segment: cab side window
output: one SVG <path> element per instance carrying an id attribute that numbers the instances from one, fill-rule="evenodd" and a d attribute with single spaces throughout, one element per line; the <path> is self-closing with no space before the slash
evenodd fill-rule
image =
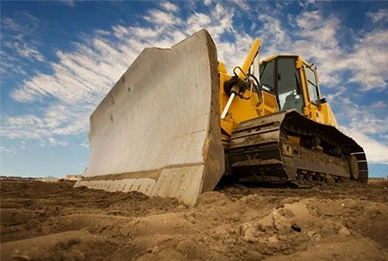
<path id="1" fill-rule="evenodd" d="M 273 92 L 274 86 L 274 77 L 275 61 L 273 60 L 264 64 L 260 67 L 261 72 L 260 74 L 260 78 L 263 89 L 267 91 Z"/>
<path id="2" fill-rule="evenodd" d="M 308 67 L 305 66 L 304 69 L 305 69 L 308 87 L 308 89 L 310 100 L 312 103 L 316 104 L 320 103 L 319 102 L 318 85 L 316 79 L 314 71 Z"/>

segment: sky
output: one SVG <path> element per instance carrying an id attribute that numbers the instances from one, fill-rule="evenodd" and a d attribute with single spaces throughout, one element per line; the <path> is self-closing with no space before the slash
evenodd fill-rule
<path id="1" fill-rule="evenodd" d="M 204 27 L 209 31 L 217 47 L 219 60 L 225 62 L 229 69 L 241 64 L 254 39 L 262 39 L 261 60 L 276 53 L 297 54 L 318 67 L 321 91 L 332 107 L 342 131 L 354 139 L 365 149 L 369 163 L 370 176 L 380 177 L 388 175 L 388 1 L 327 1 L 323 2 L 305 1 L 216 1 L 212 0 L 168 2 L 154 1 L 1 1 L 1 34 L 0 65 L 1 103 L 0 144 L 1 162 L 0 175 L 29 176 L 50 176 L 63 177 L 67 174 L 82 174 L 87 166 L 89 154 L 88 130 L 90 114 L 142 50 L 150 46 L 167 48 Z"/>

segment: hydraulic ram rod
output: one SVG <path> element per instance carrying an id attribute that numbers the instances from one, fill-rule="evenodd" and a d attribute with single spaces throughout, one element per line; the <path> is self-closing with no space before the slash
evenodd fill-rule
<path id="1" fill-rule="evenodd" d="M 230 107 L 235 96 L 235 93 L 232 93 L 223 111 L 221 115 L 221 119 L 224 119 Z"/>

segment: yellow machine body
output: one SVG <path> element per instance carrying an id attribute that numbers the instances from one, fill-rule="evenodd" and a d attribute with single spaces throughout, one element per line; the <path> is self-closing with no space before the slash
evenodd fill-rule
<path id="1" fill-rule="evenodd" d="M 303 60 L 300 56 L 294 55 L 274 55 L 264 60 L 259 64 L 262 66 L 269 63 L 276 64 L 278 60 L 286 59 L 290 59 L 294 60 L 294 69 L 298 76 L 297 78 L 299 82 L 300 89 L 298 90 L 303 104 L 299 112 L 308 118 L 322 124 L 330 125 L 338 128 L 338 124 L 330 106 L 322 96 L 319 86 L 319 81 L 317 69 Z M 239 99 L 233 102 L 225 118 L 221 120 L 221 127 L 224 133 L 231 135 L 233 131 L 241 122 L 249 120 L 276 112 L 280 111 L 278 100 L 276 93 L 265 89 L 261 91 L 262 101 L 261 103 L 257 92 L 245 90 L 243 96 L 250 96 L 249 100 Z M 225 82 L 231 79 L 232 76 L 228 74 L 223 63 L 219 62 L 220 96 L 220 114 L 224 109 L 230 96 L 223 88 Z M 250 61 L 250 57 L 259 52 L 260 46 L 256 44 L 262 42 L 258 39 L 256 39 L 246 59 Z M 273 82 L 275 86 L 278 81 L 277 77 L 278 73 L 274 68 L 273 76 L 274 74 Z M 243 66 L 241 69 L 246 71 L 244 73 L 248 74 L 251 67 Z M 243 79 L 243 75 L 241 74 L 238 76 Z"/>
<path id="2" fill-rule="evenodd" d="M 261 45 L 261 41 L 256 38 L 242 66 L 233 68 L 233 75 L 226 72 L 224 64 L 219 63 L 219 81 L 221 125 L 222 138 L 227 166 L 226 170 L 242 179 L 257 181 L 267 181 L 292 182 L 302 184 L 305 180 L 320 182 L 329 178 L 350 178 L 366 182 L 368 172 L 365 154 L 362 148 L 354 141 L 339 131 L 336 119 L 329 105 L 321 93 L 318 76 L 317 69 L 297 55 L 274 55 L 260 62 L 258 58 Z"/>

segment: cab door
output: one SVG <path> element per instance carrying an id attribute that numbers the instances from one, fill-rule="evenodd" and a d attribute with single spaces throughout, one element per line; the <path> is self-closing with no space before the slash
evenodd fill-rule
<path id="1" fill-rule="evenodd" d="M 301 69 L 301 78 L 303 79 L 305 94 L 305 103 L 306 105 L 303 111 L 305 116 L 317 122 L 321 123 L 325 122 L 324 118 L 324 114 L 320 110 L 320 103 L 321 99 L 320 95 L 318 78 L 316 71 L 309 66 L 304 63 Z"/>

